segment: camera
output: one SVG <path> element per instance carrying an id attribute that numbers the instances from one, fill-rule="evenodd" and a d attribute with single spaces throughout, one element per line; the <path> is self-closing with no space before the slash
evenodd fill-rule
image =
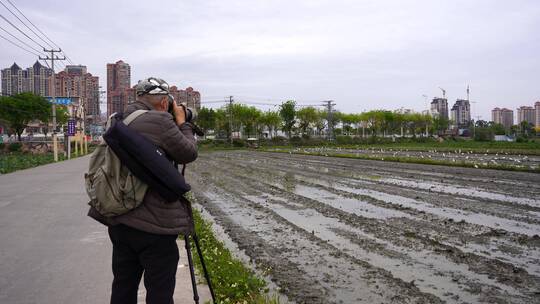
<path id="1" fill-rule="evenodd" d="M 186 122 L 191 124 L 193 131 L 199 136 L 204 136 L 204 133 L 201 128 L 194 123 L 197 117 L 196 112 L 192 109 L 183 104 L 179 103 L 178 105 L 180 106 L 184 109 L 185 113 L 185 118 Z M 169 94 L 168 96 L 169 100 L 168 112 L 174 117 L 173 108 L 174 110 L 174 103 L 175 101 L 173 96 Z"/>
<path id="2" fill-rule="evenodd" d="M 196 112 L 192 109 L 184 105 L 185 104 L 178 103 L 178 105 L 182 107 L 184 109 L 186 118 L 186 122 L 193 122 L 195 119 L 196 121 Z M 174 116 L 173 109 L 174 109 L 173 104 L 175 101 L 173 96 L 169 94 L 168 96 L 169 100 L 168 112 L 172 115 Z"/>

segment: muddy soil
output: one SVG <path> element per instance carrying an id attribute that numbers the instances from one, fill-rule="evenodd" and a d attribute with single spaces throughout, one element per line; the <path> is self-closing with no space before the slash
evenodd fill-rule
<path id="1" fill-rule="evenodd" d="M 188 167 L 187 175 L 196 199 L 259 270 L 264 271 L 289 299 L 300 303 L 540 303 L 540 174 L 337 158 L 247 151 L 201 153 L 197 161 Z"/>
<path id="2" fill-rule="evenodd" d="M 423 151 L 416 151 L 405 149 L 388 148 L 388 149 L 377 148 L 361 149 L 350 149 L 340 148 L 322 147 L 320 148 L 294 148 L 293 151 L 305 153 L 324 154 L 328 153 L 337 154 L 349 154 L 361 156 L 367 156 L 375 158 L 393 157 L 406 158 L 422 159 L 446 162 L 455 163 L 466 163 L 476 165 L 480 167 L 484 166 L 497 166 L 499 165 L 519 168 L 536 169 L 540 167 L 540 156 L 536 155 L 525 155 L 502 153 L 493 153 L 486 150 L 487 153 L 474 153 L 465 149 L 456 149 L 452 151 L 438 151 L 435 149 Z M 277 148 L 274 150 L 285 150 L 289 149 Z"/>

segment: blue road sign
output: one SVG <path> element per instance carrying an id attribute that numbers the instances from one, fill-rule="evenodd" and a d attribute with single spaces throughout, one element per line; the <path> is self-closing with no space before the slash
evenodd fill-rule
<path id="1" fill-rule="evenodd" d="M 56 104 L 63 105 L 68 105 L 72 103 L 72 98 L 64 97 L 56 97 Z M 52 98 L 50 97 L 46 97 L 46 99 L 50 102 L 52 102 Z"/>
<path id="2" fill-rule="evenodd" d="M 68 124 L 67 135 L 70 136 L 74 136 L 75 134 L 76 127 L 76 123 L 75 119 L 70 119 L 68 120 Z"/>

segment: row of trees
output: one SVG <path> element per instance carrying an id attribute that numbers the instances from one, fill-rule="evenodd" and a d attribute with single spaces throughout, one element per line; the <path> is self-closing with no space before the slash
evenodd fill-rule
<path id="1" fill-rule="evenodd" d="M 508 135 L 515 136 L 519 138 L 527 138 L 537 136 L 540 132 L 540 128 L 535 128 L 534 124 L 530 123 L 526 121 L 523 121 L 517 125 L 514 125 L 507 129 L 501 124 L 496 124 L 492 121 L 478 120 L 475 124 L 475 130 L 474 139 L 481 141 L 488 141 L 492 139 L 494 135 Z"/>
<path id="2" fill-rule="evenodd" d="M 313 107 L 299 107 L 291 100 L 284 103 L 275 111 L 269 110 L 265 112 L 254 107 L 242 104 L 227 105 L 215 110 L 203 107 L 199 112 L 198 124 L 205 131 L 213 130 L 219 136 L 229 136 L 233 132 L 241 132 L 246 136 L 259 136 L 266 130 L 275 136 L 278 130 L 282 130 L 289 137 L 296 135 L 303 136 L 322 135 L 330 122 L 335 127 L 333 135 L 385 136 L 392 134 L 408 134 L 412 136 L 421 136 L 427 133 L 441 133 L 448 129 L 449 121 L 444 119 L 434 118 L 427 114 L 413 113 L 400 113 L 383 110 L 375 110 L 356 114 L 350 113 L 335 112 L 329 117 L 327 111 Z"/>
<path id="3" fill-rule="evenodd" d="M 0 125 L 6 126 L 7 135 L 16 134 L 19 141 L 24 130 L 30 123 L 34 122 L 38 123 L 46 136 L 49 131 L 49 124 L 52 120 L 52 104 L 43 97 L 27 92 L 11 96 L 0 96 Z M 58 125 L 65 124 L 68 118 L 68 113 L 65 106 L 56 106 L 56 115 Z"/>

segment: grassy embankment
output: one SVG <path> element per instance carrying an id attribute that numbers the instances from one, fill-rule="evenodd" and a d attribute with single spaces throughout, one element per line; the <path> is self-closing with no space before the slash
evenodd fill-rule
<path id="1" fill-rule="evenodd" d="M 289 149 L 279 150 L 275 150 L 275 148 L 269 149 L 262 149 L 259 151 L 278 153 L 290 153 L 304 155 L 309 155 L 344 158 L 383 161 L 406 163 L 448 166 L 473 168 L 490 169 L 513 171 L 529 172 L 534 173 L 540 173 L 540 168 L 536 168 L 520 167 L 502 164 L 489 164 L 475 163 L 459 160 L 454 162 L 443 160 L 438 160 L 426 158 L 408 157 L 384 156 L 377 156 L 365 154 L 339 153 L 333 153 L 328 151 L 324 152 L 313 152 Z"/>
<path id="2" fill-rule="evenodd" d="M 439 152 L 453 152 L 457 151 L 484 154 L 507 154 L 534 155 L 540 155 L 540 141 L 523 143 L 511 142 L 481 142 L 460 140 L 458 141 L 452 141 L 436 142 L 432 141 L 426 142 L 407 142 L 385 143 L 363 144 L 348 144 L 326 143 L 322 145 L 301 145 L 302 148 L 328 147 L 331 148 L 356 149 L 386 149 L 417 151 L 431 151 L 435 150 Z M 273 148 L 290 148 L 294 145 L 287 145 L 285 146 L 273 146 Z"/>
<path id="3" fill-rule="evenodd" d="M 251 270 L 247 267 L 226 248 L 223 242 L 217 239 L 212 229 L 212 224 L 208 221 L 202 218 L 199 212 L 194 209 L 195 227 L 200 242 L 201 248 L 218 303 L 259 304 L 279 304 L 279 300 L 277 296 L 272 296 L 268 295 L 269 291 L 264 280 L 260 278 Z M 195 246 L 192 241 L 192 252 L 196 268 L 200 278 L 204 278 L 202 267 L 198 256 L 196 253 Z"/>
<path id="4" fill-rule="evenodd" d="M 310 145 L 309 140 L 300 145 L 291 144 L 287 145 L 272 145 L 265 141 L 257 151 L 323 156 L 396 162 L 463 167 L 518 171 L 540 173 L 540 168 L 535 169 L 509 165 L 488 163 L 488 164 L 468 162 L 463 160 L 449 161 L 415 157 L 385 156 L 379 156 L 357 153 L 334 153 L 330 150 L 326 151 L 306 151 L 303 149 L 318 148 L 364 149 L 385 150 L 434 151 L 443 152 L 454 152 L 488 154 L 507 154 L 530 155 L 540 155 L 540 141 L 531 141 L 526 143 L 508 142 L 481 142 L 461 140 L 450 140 L 443 142 L 430 141 L 426 142 L 415 142 L 411 141 L 395 143 L 376 143 L 346 144 L 330 143 L 326 141 L 320 143 L 316 145 Z M 236 141 L 236 146 L 232 147 L 222 144 L 215 145 L 208 142 L 199 146 L 200 152 L 224 150 L 236 150 L 247 149 L 239 144 L 241 143 Z"/>
<path id="5" fill-rule="evenodd" d="M 25 152 L 16 151 L 14 152 L 0 152 L 0 174 L 5 174 L 20 170 L 31 168 L 46 164 L 53 163 L 54 161 L 53 153 L 39 154 L 23 153 Z M 59 161 L 67 160 L 63 153 L 59 153 L 58 157 Z M 89 145 L 89 153 L 91 153 L 95 148 Z M 77 157 L 73 152 L 71 158 Z"/>

